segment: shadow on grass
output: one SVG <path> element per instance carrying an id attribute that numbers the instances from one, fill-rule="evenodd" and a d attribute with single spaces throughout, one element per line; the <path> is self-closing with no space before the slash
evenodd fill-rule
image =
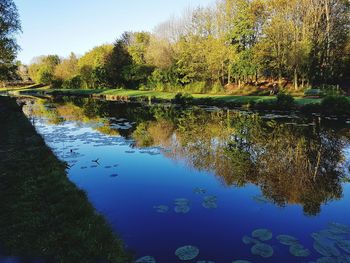
<path id="1" fill-rule="evenodd" d="M 0 97 L 0 121 L 1 125 L 0 132 L 0 183 L 0 243 L 6 254 L 23 257 L 42 258 L 47 262 L 131 262 L 131 255 L 124 250 L 122 242 L 115 236 L 103 217 L 97 214 L 87 198 L 86 194 L 69 181 L 65 172 L 65 164 L 57 159 L 41 138 L 21 111 L 14 100 L 6 97 Z"/>

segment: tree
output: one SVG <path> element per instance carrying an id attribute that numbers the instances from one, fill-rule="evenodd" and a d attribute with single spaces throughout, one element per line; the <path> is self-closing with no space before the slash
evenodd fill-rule
<path id="1" fill-rule="evenodd" d="M 19 47 L 17 44 L 15 37 L 17 33 L 21 31 L 21 26 L 17 9 L 15 3 L 11 0 L 1 0 L 0 3 L 0 81 L 7 80 L 13 78 L 16 68 L 14 61 L 16 57 Z"/>
<path id="2" fill-rule="evenodd" d="M 75 54 L 72 52 L 70 55 L 70 57 L 62 60 L 60 64 L 58 64 L 56 68 L 54 73 L 55 77 L 59 79 L 66 80 L 72 78 L 77 75 L 78 75 L 78 60 Z"/>
<path id="3" fill-rule="evenodd" d="M 102 45 L 92 49 L 91 51 L 87 52 L 84 56 L 79 59 L 78 64 L 78 70 L 85 87 L 88 88 L 101 88 L 100 84 L 104 87 L 111 87 L 110 77 L 108 73 L 110 60 L 113 50 L 113 45 Z"/>
<path id="4" fill-rule="evenodd" d="M 29 66 L 29 74 L 32 80 L 38 83 L 44 84 L 49 85 L 47 84 L 52 84 L 55 79 L 55 75 L 54 75 L 56 67 L 60 64 L 61 60 L 58 55 L 47 55 L 49 56 L 44 56 L 36 58 L 33 63 Z"/>

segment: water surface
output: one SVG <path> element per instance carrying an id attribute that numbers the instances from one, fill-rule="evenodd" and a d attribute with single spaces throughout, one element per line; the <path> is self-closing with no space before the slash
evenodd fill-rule
<path id="1" fill-rule="evenodd" d="M 313 248 L 315 240 L 328 249 L 333 248 L 340 252 L 329 256 L 339 262 L 349 262 L 349 254 L 338 246 L 336 241 L 325 234 L 317 239 L 313 233 L 332 228 L 331 221 L 350 226 L 350 187 L 348 182 L 350 159 L 350 126 L 348 120 L 340 120 L 315 116 L 301 116 L 295 113 L 285 114 L 258 113 L 202 108 L 181 109 L 168 106 L 149 106 L 133 104 L 122 104 L 86 99 L 33 99 L 27 100 L 26 113 L 45 140 L 59 158 L 67 162 L 69 177 L 78 187 L 86 191 L 90 200 L 98 212 L 104 215 L 115 231 L 137 258 L 149 255 L 154 257 L 157 262 L 181 262 L 174 253 L 177 248 L 188 245 L 198 247 L 199 255 L 192 262 L 203 260 L 220 263 L 247 260 L 251 262 L 309 262 L 325 256 Z M 251 253 L 252 244 L 245 245 L 242 239 L 245 235 L 250 236 L 255 229 L 268 229 L 274 236 L 269 240 L 261 242 L 273 248 L 273 256 L 266 258 Z M 297 257 L 291 254 L 288 246 L 280 244 L 276 237 L 281 234 L 292 235 L 307 252 L 305 257 Z M 350 228 L 343 233 L 336 233 L 341 240 L 350 240 Z"/>

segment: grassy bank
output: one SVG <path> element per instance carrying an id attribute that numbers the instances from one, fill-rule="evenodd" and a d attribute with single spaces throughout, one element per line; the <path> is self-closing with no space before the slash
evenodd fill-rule
<path id="1" fill-rule="evenodd" d="M 110 96 L 114 96 L 127 97 L 133 99 L 147 98 L 151 98 L 159 100 L 164 100 L 169 101 L 174 99 L 177 93 L 154 91 L 127 90 L 121 89 L 54 89 L 49 89 L 49 87 L 42 87 L 44 88 L 33 89 L 29 88 L 20 90 L 17 90 L 17 92 L 22 93 L 38 93 L 53 94 L 76 95 L 83 95 L 87 96 L 92 95 Z M 215 103 L 219 104 L 224 103 L 230 103 L 234 104 L 241 105 L 252 103 L 265 102 L 270 101 L 276 98 L 273 96 L 245 96 L 233 95 L 199 94 L 194 94 L 189 94 L 196 100 L 201 101 L 207 100 L 211 100 Z M 295 97 L 296 103 L 300 105 L 321 103 L 321 99 L 306 98 L 300 97 Z"/>
<path id="2" fill-rule="evenodd" d="M 0 198 L 1 202 L 0 217 L 0 245 L 4 250 L 6 255 L 13 255 L 23 257 L 37 257 L 42 258 L 49 262 L 96 262 L 101 260 L 108 262 L 129 262 L 129 258 L 125 252 L 121 241 L 116 238 L 102 216 L 98 215 L 88 200 L 86 194 L 77 188 L 67 177 L 65 170 L 65 164 L 57 159 L 41 138 L 21 111 L 14 100 L 6 97 L 0 97 L 0 121 L 1 125 L 0 134 L 0 172 Z"/>

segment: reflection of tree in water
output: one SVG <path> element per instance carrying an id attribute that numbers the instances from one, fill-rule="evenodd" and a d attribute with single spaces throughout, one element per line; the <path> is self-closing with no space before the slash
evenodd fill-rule
<path id="1" fill-rule="evenodd" d="M 174 160 L 184 161 L 190 166 L 200 170 L 212 171 L 227 185 L 243 186 L 249 183 L 254 183 L 260 187 L 265 197 L 278 205 L 283 206 L 287 204 L 301 204 L 306 214 L 314 215 L 320 213 L 320 206 L 328 201 L 341 198 L 342 194 L 341 180 L 344 175 L 339 167 L 342 163 L 344 158 L 342 150 L 349 137 L 349 131 L 344 129 L 340 132 L 336 132 L 332 129 L 327 129 L 317 124 L 313 126 L 301 126 L 284 124 L 279 122 L 262 120 L 258 115 L 224 111 L 208 112 L 197 108 L 184 110 L 161 106 L 143 107 L 103 102 L 88 99 L 64 100 L 54 102 L 55 108 L 47 110 L 46 115 L 51 116 L 53 120 L 66 119 L 86 122 L 93 121 L 100 121 L 104 125 L 99 128 L 102 132 L 112 134 L 110 130 L 110 122 L 106 121 L 105 117 L 124 118 L 137 124 L 130 130 L 117 131 L 125 137 L 133 136 L 136 147 L 162 146 L 171 150 L 163 153 Z"/>
<path id="2" fill-rule="evenodd" d="M 174 119 L 168 119 L 168 125 L 164 118 L 144 122 L 139 125 L 134 137 L 137 141 L 141 138 L 147 138 L 148 146 L 152 143 L 169 147 L 173 150 L 165 155 L 176 160 L 184 160 L 191 166 L 199 170 L 211 170 L 228 185 L 243 186 L 248 183 L 253 183 L 260 186 L 265 197 L 281 206 L 292 203 L 303 205 L 306 214 L 314 215 L 320 212 L 320 206 L 328 201 L 341 198 L 342 194 L 341 179 L 343 175 L 339 167 L 344 160 L 342 151 L 346 138 L 338 135 L 332 130 L 328 130 L 317 125 L 313 126 L 302 126 L 281 124 L 274 121 L 264 121 L 256 115 L 250 115 L 238 113 L 227 113 L 222 111 L 210 113 L 196 109 L 183 111 Z M 173 127 L 167 130 L 161 127 Z"/>

